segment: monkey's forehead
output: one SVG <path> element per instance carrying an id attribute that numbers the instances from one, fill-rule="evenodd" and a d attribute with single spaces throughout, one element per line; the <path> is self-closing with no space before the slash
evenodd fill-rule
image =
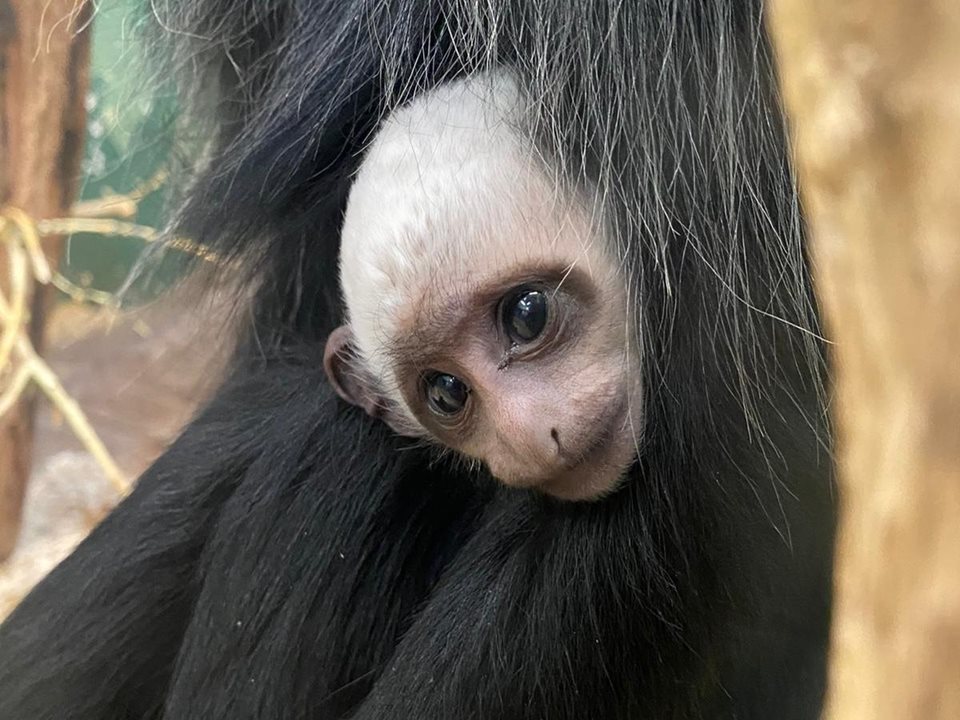
<path id="1" fill-rule="evenodd" d="M 340 265 L 342 285 L 351 317 L 366 314 L 388 315 L 415 288 L 425 282 L 438 282 L 456 277 L 495 247 L 497 227 L 503 228 L 505 218 L 515 213 L 505 206 L 534 179 L 515 124 L 507 121 L 508 114 L 519 110 L 520 97 L 511 78 L 503 73 L 484 75 L 454 83 L 420 97 L 388 118 L 364 158 L 350 193 L 341 234 Z"/>
<path id="2" fill-rule="evenodd" d="M 383 122 L 368 150 L 367 160 L 377 160 L 385 151 L 399 147 L 415 147 L 422 153 L 438 143 L 461 145 L 465 154 L 472 153 L 471 143 L 502 142 L 521 133 L 526 104 L 524 97 L 513 75 L 507 69 L 498 69 L 449 82 L 421 95 L 390 113 Z"/>
<path id="3" fill-rule="evenodd" d="M 403 291 L 429 273 L 433 282 L 461 275 L 480 260 L 487 269 L 495 262 L 516 263 L 526 253 L 543 254 L 557 233 L 558 219 L 569 213 L 570 197 L 551 182 L 532 144 L 520 128 L 523 100 L 512 77 L 503 70 L 455 82 L 425 95 L 388 117 L 364 159 L 350 193 L 341 234 L 341 277 L 349 308 L 353 281 L 362 277 L 364 286 L 371 282 L 383 292 L 392 286 Z"/>
<path id="4" fill-rule="evenodd" d="M 371 210 L 388 207 L 394 215 L 413 215 L 420 223 L 425 218 L 447 217 L 457 205 L 467 204 L 464 193 L 496 188 L 524 174 L 523 163 L 534 163 L 530 143 L 524 142 L 519 124 L 522 108 L 521 96 L 512 78 L 502 71 L 466 79 L 437 89 L 420 97 L 387 117 L 367 151 L 351 189 L 345 222 L 346 229 L 369 223 Z M 341 253 L 349 253 L 377 243 L 365 234 L 347 234 Z"/>
<path id="5" fill-rule="evenodd" d="M 475 156 L 466 161 L 449 161 L 438 154 L 419 163 L 410 162 L 400 173 L 386 169 L 372 182 L 359 182 L 350 197 L 341 237 L 341 283 L 352 320 L 363 314 L 381 316 L 393 314 L 413 298 L 449 296 L 484 279 L 519 273 L 526 267 L 552 267 L 588 261 L 602 251 L 600 218 L 580 199 L 557 191 L 540 168 L 518 153 L 498 152 L 493 156 Z"/>

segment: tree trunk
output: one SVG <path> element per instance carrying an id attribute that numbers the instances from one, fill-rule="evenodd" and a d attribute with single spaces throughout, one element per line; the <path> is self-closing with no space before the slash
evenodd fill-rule
<path id="1" fill-rule="evenodd" d="M 91 8 L 81 0 L 0 0 L 0 207 L 12 204 L 37 219 L 64 214 L 72 202 L 83 148 L 89 47 L 89 33 L 76 31 L 89 23 Z M 0 561 L 10 554 L 16 542 L 31 459 L 33 395 L 29 392 L 0 422 Z M 32 338 L 39 348 L 42 343 L 44 311 L 48 298 L 46 292 L 34 292 L 30 302 Z M 58 262 L 62 241 L 49 239 L 43 246 L 54 268 Z M 0 282 L 6 284 L 8 272 L 4 253 L 0 251 Z"/>
<path id="2" fill-rule="evenodd" d="M 817 284 L 831 339 L 836 374 L 841 513 L 836 575 L 836 595 L 827 717 L 837 720 L 954 720 L 960 717 L 960 2 L 948 0 L 771 0 L 769 20 L 779 58 L 782 85 L 796 146 L 800 184 L 810 227 Z"/>

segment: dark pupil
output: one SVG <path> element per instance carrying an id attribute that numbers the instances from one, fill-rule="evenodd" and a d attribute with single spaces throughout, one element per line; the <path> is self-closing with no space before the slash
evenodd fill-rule
<path id="1" fill-rule="evenodd" d="M 469 393 L 469 389 L 460 379 L 452 375 L 444 373 L 434 373 L 427 378 L 427 386 L 426 391 L 428 403 L 433 411 L 443 415 L 452 415 L 458 413 L 465 406 Z"/>
<path id="2" fill-rule="evenodd" d="M 543 331 L 547 322 L 547 300 L 545 294 L 539 291 L 532 290 L 523 292 L 510 301 L 504 308 L 504 323 L 508 333 L 514 341 L 529 342 L 537 338 Z"/>

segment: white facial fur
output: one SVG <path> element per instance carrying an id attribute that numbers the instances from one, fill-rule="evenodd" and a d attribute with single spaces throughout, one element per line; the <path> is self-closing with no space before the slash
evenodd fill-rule
<path id="1" fill-rule="evenodd" d="M 422 97 L 387 118 L 367 154 L 351 190 L 342 231 L 340 257 L 341 283 L 357 348 L 368 369 L 387 391 L 398 384 L 384 351 L 398 334 L 398 325 L 412 298 L 419 297 L 425 284 L 434 283 L 445 277 L 456 278 L 469 271 L 480 247 L 508 243 L 509 238 L 487 232 L 488 216 L 509 199 L 530 171 L 512 124 L 518 121 L 520 94 L 511 78 L 505 74 L 475 78 L 448 85 Z"/>

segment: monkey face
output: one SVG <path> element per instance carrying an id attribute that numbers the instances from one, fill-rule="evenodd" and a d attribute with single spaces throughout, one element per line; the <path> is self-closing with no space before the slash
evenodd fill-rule
<path id="1" fill-rule="evenodd" d="M 598 205 L 583 190 L 559 187 L 530 144 L 499 109 L 520 101 L 514 86 L 497 79 L 482 92 L 454 88 L 388 122 L 366 157 L 350 195 L 342 233 L 341 277 L 350 323 L 330 336 L 325 361 L 331 381 L 344 398 L 385 421 L 401 434 L 426 438 L 483 463 L 503 484 L 537 489 L 563 499 L 591 499 L 614 490 L 635 458 L 642 414 L 637 346 L 627 309 L 626 286 Z M 500 92 L 499 104 L 488 101 Z"/>

